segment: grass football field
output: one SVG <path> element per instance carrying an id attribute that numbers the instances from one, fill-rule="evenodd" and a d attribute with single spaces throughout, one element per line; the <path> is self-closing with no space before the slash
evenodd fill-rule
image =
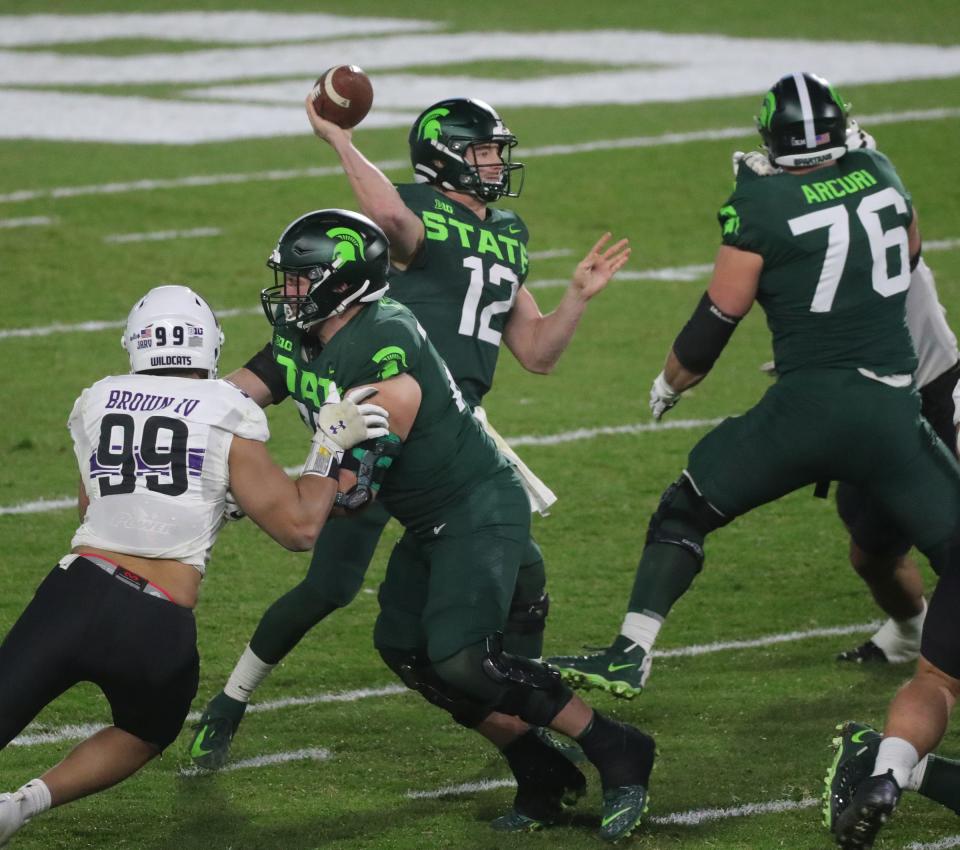
<path id="1" fill-rule="evenodd" d="M 410 19 L 425 32 L 462 38 L 470 55 L 443 59 L 413 48 L 385 71 L 369 67 L 376 91 L 380 74 L 451 78 L 451 92 L 492 100 L 521 141 L 515 156 L 527 163 L 526 187 L 514 205 L 532 230 L 530 286 L 545 312 L 557 304 L 573 266 L 603 230 L 631 237 L 634 253 L 626 271 L 593 301 L 557 371 L 548 377 L 525 374 L 505 351 L 486 406 L 493 422 L 560 497 L 551 517 L 533 522 L 546 559 L 552 603 L 546 638 L 547 655 L 610 642 L 620 624 L 650 513 L 696 442 L 719 418 L 746 410 L 769 384 L 757 367 L 770 358 L 769 336 L 759 308 L 743 322 L 711 376 L 655 427 L 646 406 L 649 385 L 702 291 L 719 236 L 715 214 L 731 189 L 730 153 L 757 145 L 751 122 L 761 95 L 782 73 L 800 69 L 828 73 L 897 167 L 919 210 L 928 259 L 950 317 L 960 316 L 960 195 L 956 190 L 960 114 L 959 25 L 953 0 L 865 4 L 814 0 L 789 9 L 751 0 L 712 3 L 597 0 L 464 5 L 366 0 L 348 8 L 325 0 L 160 2 L 5 0 L 0 12 L 0 239 L 2 404 L 0 412 L 0 635 L 10 627 L 47 571 L 67 552 L 75 524 L 76 465 L 64 421 L 79 390 L 107 374 L 127 371 L 119 324 L 136 297 L 161 282 L 194 286 L 224 317 L 223 374 L 240 365 L 269 338 L 257 296 L 273 279 L 263 263 L 285 223 L 308 209 L 353 205 L 332 153 L 302 129 L 188 143 L 102 140 L 130 123 L 164 138 L 163 108 L 185 102 L 244 108 L 243 85 L 287 83 L 304 92 L 335 55 L 349 57 L 352 38 L 391 40 L 391 33 L 366 33 L 359 17 Z M 662 630 L 649 689 L 632 703 L 593 694 L 598 709 L 650 731 L 659 742 L 649 816 L 628 844 L 642 850 L 813 848 L 832 846 L 819 821 L 819 799 L 834 725 L 848 717 L 881 724 L 888 700 L 910 670 L 840 667 L 833 656 L 864 639 L 878 613 L 846 562 L 846 541 L 832 504 L 805 490 L 756 511 L 710 537 L 705 569 Z M 37 818 L 11 846 L 233 850 L 598 847 L 598 777 L 568 823 L 534 835 L 497 835 L 486 824 L 511 805 L 507 768 L 494 751 L 396 683 L 371 647 L 377 588 L 398 527 L 390 525 L 357 600 L 315 629 L 262 686 L 234 744 L 231 771 L 196 776 L 187 755 L 188 729 L 165 754 L 126 784 Z M 202 665 L 197 711 L 222 684 L 268 603 L 301 579 L 310 557 L 282 550 L 248 521 L 224 529 L 213 553 L 197 611 Z M 352 17 L 353 35 L 247 34 L 117 27 L 92 38 L 83 27 L 29 16 L 242 11 Z M 12 790 L 59 760 L 74 743 L 110 717 L 96 689 L 83 685 L 54 702 L 0 758 L 0 790 Z M 698 74 L 687 81 L 650 76 L 600 82 L 595 101 L 563 105 L 563 88 L 611 66 L 610 55 L 589 56 L 587 45 L 637 30 L 730 39 L 722 51 L 684 39 L 671 59 L 637 53 L 617 66 L 638 72 L 697 60 Z M 960 847 L 955 815 L 910 794 L 876 846 L 885 850 Z M 405 126 L 373 122 L 355 131 L 359 146 L 397 181 L 407 180 Z M 308 438 L 291 405 L 270 410 L 273 455 L 287 467 L 302 462 Z M 252 47 L 264 58 L 299 50 L 315 61 L 308 73 L 281 63 L 219 74 L 209 56 Z M 101 121 L 71 113 L 70 97 L 108 111 L 110 97 L 127 97 L 134 112 Z M 526 101 L 505 105 L 496 96 L 511 81 L 530 90 Z M 571 55 L 559 55 L 539 33 L 571 36 Z M 941 752 L 960 757 L 960 735 L 950 732 Z M 501 35 L 522 45 L 504 59 L 496 47 Z M 32 101 L 52 104 L 48 120 L 29 109 Z M 461 91 L 463 77 L 487 81 L 478 91 Z M 813 55 L 837 64 L 797 69 Z M 160 55 L 174 71 L 151 73 Z"/>

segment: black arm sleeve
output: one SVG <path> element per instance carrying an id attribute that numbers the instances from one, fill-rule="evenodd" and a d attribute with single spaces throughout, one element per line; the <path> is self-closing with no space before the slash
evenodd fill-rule
<path id="1" fill-rule="evenodd" d="M 286 377 L 284 372 L 274 359 L 272 355 L 272 344 L 268 343 L 247 362 L 244 367 L 254 373 L 268 388 L 276 405 L 286 398 L 289 394 L 286 384 Z"/>
<path id="2" fill-rule="evenodd" d="M 689 371 L 699 375 L 705 374 L 710 371 L 742 317 L 729 316 L 723 312 L 713 302 L 705 292 L 687 323 L 678 335 L 673 345 L 673 350 L 681 365 Z"/>

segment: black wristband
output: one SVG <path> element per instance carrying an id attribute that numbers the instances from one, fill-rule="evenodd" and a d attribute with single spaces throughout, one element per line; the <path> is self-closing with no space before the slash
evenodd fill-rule
<path id="1" fill-rule="evenodd" d="M 691 317 L 675 339 L 673 346 L 673 351 L 682 366 L 693 374 L 702 375 L 710 371 L 742 317 L 730 316 L 724 313 L 713 303 L 708 294 L 704 293 Z"/>

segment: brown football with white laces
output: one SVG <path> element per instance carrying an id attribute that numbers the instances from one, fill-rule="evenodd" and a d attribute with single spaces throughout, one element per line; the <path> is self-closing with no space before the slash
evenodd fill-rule
<path id="1" fill-rule="evenodd" d="M 313 108 L 319 116 L 345 129 L 351 128 L 360 123 L 370 110 L 373 100 L 373 91 L 369 76 L 357 65 L 337 65 L 325 71 L 317 81 L 311 92 Z"/>

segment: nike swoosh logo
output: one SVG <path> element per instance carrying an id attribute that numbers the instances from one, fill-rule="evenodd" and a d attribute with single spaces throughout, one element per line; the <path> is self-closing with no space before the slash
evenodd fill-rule
<path id="1" fill-rule="evenodd" d="M 863 736 L 867 734 L 871 733 L 872 730 L 868 729 L 864 729 L 857 732 L 851 736 L 851 742 L 856 743 L 863 743 L 864 741 Z"/>
<path id="2" fill-rule="evenodd" d="M 636 664 L 631 663 L 615 665 L 611 662 L 608 666 L 608 672 L 612 673 L 624 669 L 637 666 Z"/>
<path id="3" fill-rule="evenodd" d="M 211 750 L 203 749 L 202 745 L 209 728 L 205 726 L 200 732 L 194 742 L 191 749 L 191 756 L 195 758 L 203 756 L 213 751 Z"/>
<path id="4" fill-rule="evenodd" d="M 433 527 L 433 532 L 435 535 L 439 535 L 439 534 L 446 525 L 448 523 L 443 523 L 441 524 Z"/>
<path id="5" fill-rule="evenodd" d="M 631 807 L 628 806 L 620 810 L 615 813 L 610 815 L 602 820 L 602 826 L 605 826 L 620 816 L 630 811 Z"/>
<path id="6" fill-rule="evenodd" d="M 522 232 L 522 228 L 515 225 L 510 225 L 507 229 L 510 234 L 518 234 Z"/>

